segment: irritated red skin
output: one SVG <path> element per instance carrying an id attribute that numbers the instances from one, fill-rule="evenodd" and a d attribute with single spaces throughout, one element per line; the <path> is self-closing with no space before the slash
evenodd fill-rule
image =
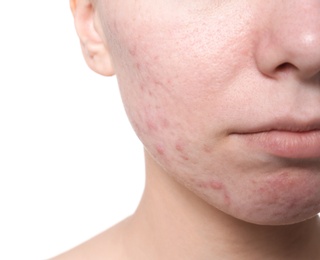
<path id="1" fill-rule="evenodd" d="M 129 118 L 137 134 L 148 152 L 165 174 L 169 174 L 211 205 L 232 216 L 249 222 L 263 224 L 283 224 L 299 222 L 316 215 L 320 208 L 320 156 L 318 147 L 311 142 L 309 148 L 302 150 L 307 138 L 281 133 L 247 137 L 238 135 L 255 126 L 263 125 L 277 118 L 300 119 L 315 118 L 320 116 L 320 88 L 310 86 L 318 63 L 320 38 L 319 33 L 320 22 L 318 12 L 320 3 L 316 1 L 302 6 L 297 1 L 287 2 L 241 1 L 224 2 L 219 5 L 208 4 L 208 1 L 188 1 L 182 5 L 175 1 L 119 1 L 104 6 L 101 12 L 109 14 L 103 18 L 103 27 L 113 58 L 123 101 Z M 318 142 L 318 136 L 310 139 Z M 279 66 L 284 63 L 293 65 Z"/>

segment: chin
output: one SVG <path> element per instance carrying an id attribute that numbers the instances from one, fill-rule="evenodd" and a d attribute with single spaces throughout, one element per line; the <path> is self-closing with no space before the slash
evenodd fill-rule
<path id="1" fill-rule="evenodd" d="M 275 226 L 288 225 L 297 224 L 306 221 L 315 217 L 317 217 L 317 215 L 320 210 L 312 208 L 313 209 L 297 209 L 289 211 L 285 211 L 284 209 L 276 209 L 264 210 L 260 212 L 254 212 L 250 215 L 246 214 L 238 215 L 236 217 L 241 220 L 250 223 L 260 225 L 271 226 Z"/>
<path id="2" fill-rule="evenodd" d="M 300 223 L 310 219 L 316 217 L 320 210 L 320 197 L 313 197 L 303 198 L 297 199 L 294 197 L 289 198 L 285 196 L 271 203 L 266 203 L 266 201 L 262 199 L 259 202 L 259 195 L 253 200 L 249 201 L 245 201 L 241 203 L 237 206 L 233 205 L 228 207 L 226 213 L 240 220 L 254 224 L 263 225 L 270 225 L 275 226 L 284 225 L 288 225 Z"/>
<path id="3" fill-rule="evenodd" d="M 250 186 L 247 182 L 242 183 L 238 182 L 233 185 L 214 181 L 202 183 L 196 187 L 201 189 L 194 190 L 196 194 L 210 205 L 222 212 L 236 219 L 253 224 L 276 226 L 300 223 L 317 216 L 320 211 L 320 191 L 318 182 L 311 178 L 307 180 L 298 182 L 299 178 L 292 179 L 288 178 L 280 183 L 278 177 L 274 177 L 260 182 L 255 182 L 255 185 Z"/>

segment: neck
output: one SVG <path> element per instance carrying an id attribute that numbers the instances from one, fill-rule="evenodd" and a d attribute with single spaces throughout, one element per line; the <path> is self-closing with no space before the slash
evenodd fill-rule
<path id="1" fill-rule="evenodd" d="M 128 229 L 127 246 L 130 255 L 140 255 L 141 259 L 183 259 L 187 260 L 218 259 L 244 259 L 248 260 L 255 259 L 318 259 L 320 255 L 318 248 L 319 232 L 319 222 L 317 217 L 298 224 L 282 226 L 264 226 L 247 223 L 227 215 L 208 204 L 173 179 L 146 154 L 146 188 L 140 204 L 136 212 L 128 222 Z"/>

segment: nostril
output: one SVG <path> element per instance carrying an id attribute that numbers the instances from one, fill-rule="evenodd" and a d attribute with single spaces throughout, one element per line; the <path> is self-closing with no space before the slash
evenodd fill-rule
<path id="1" fill-rule="evenodd" d="M 285 63 L 283 63 L 278 66 L 275 71 L 280 72 L 286 73 L 293 70 L 297 70 L 298 68 L 292 64 L 287 62 Z"/>

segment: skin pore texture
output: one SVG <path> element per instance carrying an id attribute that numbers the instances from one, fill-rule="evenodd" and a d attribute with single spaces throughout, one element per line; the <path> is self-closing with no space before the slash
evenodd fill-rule
<path id="1" fill-rule="evenodd" d="M 187 260 L 236 259 L 320 259 L 318 243 L 320 238 L 318 214 L 320 207 L 320 2 L 316 0 L 265 1 L 165 0 L 160 1 L 148 0 L 72 0 L 71 5 L 86 61 L 92 69 L 103 75 L 116 74 L 123 101 L 129 120 L 145 148 L 146 168 L 146 189 L 137 211 L 127 219 L 93 239 L 54 259 L 182 259 Z"/>

